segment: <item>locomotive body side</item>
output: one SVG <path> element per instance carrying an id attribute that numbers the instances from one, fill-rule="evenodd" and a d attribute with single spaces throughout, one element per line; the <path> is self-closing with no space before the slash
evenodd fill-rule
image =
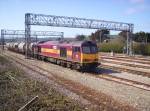
<path id="1" fill-rule="evenodd" d="M 95 68 L 96 67 L 98 66 L 98 55 L 97 48 L 96 44 L 90 41 L 71 42 L 69 43 L 65 42 L 61 43 L 58 41 L 49 41 L 44 43 L 38 44 L 38 54 L 39 58 L 46 59 L 51 61 L 64 66 L 71 67 L 78 69 L 85 69 L 91 67 Z"/>
<path id="2" fill-rule="evenodd" d="M 38 46 L 38 54 L 39 56 L 48 57 L 59 58 L 59 50 L 57 44 L 58 43 L 54 43 L 50 41 L 48 42 L 38 44 L 37 48 Z"/>

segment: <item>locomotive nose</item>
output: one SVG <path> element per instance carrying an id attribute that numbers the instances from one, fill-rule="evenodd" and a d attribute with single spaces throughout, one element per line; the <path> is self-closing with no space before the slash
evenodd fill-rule
<path id="1" fill-rule="evenodd" d="M 82 59 L 83 57 L 83 62 L 90 62 L 88 63 L 93 62 L 97 62 L 98 60 L 98 54 L 83 54 Z"/>

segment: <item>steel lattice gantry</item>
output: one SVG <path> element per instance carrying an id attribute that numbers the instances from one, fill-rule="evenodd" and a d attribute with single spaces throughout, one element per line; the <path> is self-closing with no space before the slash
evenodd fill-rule
<path id="1" fill-rule="evenodd" d="M 25 36 L 25 30 L 11 30 L 1 29 L 1 43 L 3 51 L 4 49 L 4 40 L 5 42 L 4 37 L 6 35 L 18 35 Z M 49 31 L 32 31 L 31 34 L 31 36 L 53 36 L 54 38 L 54 36 L 58 37 L 63 38 L 63 34 L 64 36 L 63 32 Z"/>
<path id="2" fill-rule="evenodd" d="M 63 32 L 49 31 L 32 31 L 31 34 L 33 36 L 37 35 L 40 36 L 58 36 L 63 37 Z M 2 29 L 1 31 L 1 35 L 25 35 L 25 30 L 8 30 Z"/>
<path id="3" fill-rule="evenodd" d="M 30 36 L 31 30 L 30 32 L 31 25 L 36 25 L 47 26 L 64 27 L 79 28 L 96 29 L 102 29 L 113 30 L 120 31 L 133 32 L 133 29 L 134 25 L 130 23 L 117 22 L 101 20 L 89 19 L 80 18 L 72 17 L 61 16 L 47 15 L 40 14 L 26 13 L 25 16 L 25 28 L 27 41 L 30 42 Z M 128 33 L 127 36 L 127 53 L 130 54 L 131 54 L 132 47 L 131 46 L 131 34 Z"/>

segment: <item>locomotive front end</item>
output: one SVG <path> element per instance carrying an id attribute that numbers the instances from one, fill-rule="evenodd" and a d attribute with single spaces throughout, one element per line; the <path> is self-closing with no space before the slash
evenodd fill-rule
<path id="1" fill-rule="evenodd" d="M 95 43 L 91 41 L 85 41 L 81 46 L 81 52 L 82 50 L 81 55 L 81 59 L 82 67 L 85 68 L 95 68 L 99 65 L 98 58 L 98 49 L 96 43 Z"/>

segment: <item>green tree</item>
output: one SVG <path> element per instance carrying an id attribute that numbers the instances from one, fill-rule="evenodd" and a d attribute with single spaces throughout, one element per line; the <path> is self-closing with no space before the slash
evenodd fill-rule
<path id="1" fill-rule="evenodd" d="M 75 39 L 79 41 L 85 40 L 86 36 L 84 35 L 77 35 Z"/>
<path id="2" fill-rule="evenodd" d="M 95 41 L 96 41 L 96 37 L 94 33 L 91 33 L 91 35 L 89 37 L 90 40 Z"/>
<path id="3" fill-rule="evenodd" d="M 147 43 L 150 43 L 150 32 L 149 34 L 147 31 L 146 36 Z"/>
<path id="4" fill-rule="evenodd" d="M 134 41 L 138 42 L 142 42 L 147 43 L 149 39 L 149 37 L 148 39 L 149 33 L 146 33 L 142 31 L 135 33 L 134 36 Z"/>
<path id="5" fill-rule="evenodd" d="M 118 35 L 124 39 L 125 41 L 127 38 L 127 31 L 121 31 Z"/>
<path id="6" fill-rule="evenodd" d="M 130 37 L 131 36 L 134 41 L 134 34 L 133 34 L 130 32 L 127 33 L 127 31 L 122 31 L 118 34 L 125 42 L 127 39 L 127 35 L 128 33 Z"/>
<path id="7" fill-rule="evenodd" d="M 93 32 L 90 36 L 90 39 L 95 41 L 102 42 L 107 39 L 108 39 L 107 34 L 111 33 L 109 32 L 111 31 L 107 30 L 102 29 L 104 30 L 97 30 L 94 34 Z"/>

